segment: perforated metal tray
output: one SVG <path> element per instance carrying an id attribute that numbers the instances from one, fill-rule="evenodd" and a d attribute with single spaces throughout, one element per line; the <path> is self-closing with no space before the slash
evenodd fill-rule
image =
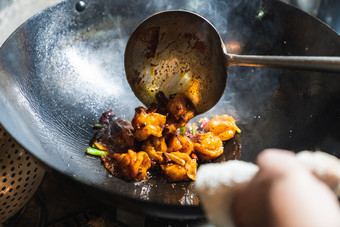
<path id="1" fill-rule="evenodd" d="M 38 188 L 43 178 L 45 170 L 41 167 L 34 157 L 25 151 L 5 130 L 0 123 L 0 223 L 3 223 L 24 207 L 34 194 Z"/>

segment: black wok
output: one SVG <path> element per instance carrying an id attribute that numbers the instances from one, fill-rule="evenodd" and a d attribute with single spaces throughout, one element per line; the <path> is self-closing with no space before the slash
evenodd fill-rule
<path id="1" fill-rule="evenodd" d="M 133 94 L 125 78 L 123 62 L 126 42 L 133 29 L 144 19 L 154 13 L 168 9 L 185 9 L 202 15 L 212 22 L 221 35 L 229 52 L 238 54 L 309 55 L 340 56 L 340 36 L 320 21 L 297 9 L 278 1 L 241 0 L 185 1 L 125 1 L 87 0 L 85 5 L 69 0 L 47 9 L 30 19 L 10 36 L 0 49 L 0 122 L 15 139 L 44 163 L 83 184 L 96 196 L 113 205 L 150 215 L 172 217 L 197 217 L 202 215 L 197 196 L 194 191 L 194 182 L 170 184 L 154 178 L 138 183 L 126 182 L 109 175 L 98 158 L 85 155 L 85 151 L 93 134 L 92 126 L 105 110 L 112 108 L 118 116 L 131 120 L 136 106 L 142 105 Z M 233 67 L 228 72 L 228 80 L 224 94 L 219 103 L 205 115 L 230 114 L 236 118 L 242 131 L 241 136 L 226 144 L 226 155 L 220 159 L 234 158 L 242 145 L 242 160 L 253 161 L 262 149 L 270 147 L 284 148 L 296 151 L 304 149 L 320 149 L 340 157 L 340 134 L 338 130 L 340 123 L 340 76 L 332 74 L 286 70 Z"/>

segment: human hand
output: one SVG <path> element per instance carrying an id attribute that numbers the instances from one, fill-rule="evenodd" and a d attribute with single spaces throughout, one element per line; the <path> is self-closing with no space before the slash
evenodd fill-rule
<path id="1" fill-rule="evenodd" d="M 328 186 L 313 175 L 297 160 L 294 153 L 287 151 L 272 149 L 261 152 L 257 159 L 257 163 L 260 169 L 251 181 L 242 186 L 234 199 L 233 208 L 232 207 L 234 223 L 239 227 L 257 226 L 266 227 L 272 226 L 279 227 L 332 227 L 340 226 L 340 207 L 337 198 Z"/>

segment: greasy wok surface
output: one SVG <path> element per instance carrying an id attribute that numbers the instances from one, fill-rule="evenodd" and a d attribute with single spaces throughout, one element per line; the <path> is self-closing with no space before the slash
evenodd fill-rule
<path id="1" fill-rule="evenodd" d="M 139 183 L 127 182 L 110 176 L 97 158 L 85 155 L 85 151 L 93 134 L 92 125 L 97 122 L 102 112 L 112 108 L 116 114 L 128 120 L 132 119 L 135 107 L 141 104 L 131 90 L 125 78 L 124 65 L 124 51 L 127 40 L 134 28 L 144 19 L 154 13 L 169 9 L 182 9 L 196 12 L 207 18 L 219 31 L 229 52 L 240 54 L 305 55 L 321 55 L 340 56 L 340 36 L 316 19 L 292 7 L 277 1 L 237 0 L 229 1 L 215 0 L 206 5 L 206 1 L 131 1 L 120 0 L 114 1 L 88 0 L 84 9 L 76 9 L 77 1 L 63 2 L 40 13 L 21 26 L 3 45 L 0 50 L 0 122 L 14 138 L 44 163 L 83 184 L 99 197 L 104 198 L 106 202 L 148 214 L 166 216 L 201 216 L 198 198 L 194 191 L 193 182 L 172 184 L 153 178 Z M 232 67 L 228 71 L 227 83 L 223 97 L 216 106 L 205 115 L 229 114 L 233 115 L 242 131 L 242 135 L 226 145 L 226 154 L 223 159 L 237 155 L 242 144 L 242 160 L 253 161 L 261 150 L 268 147 L 291 149 L 296 151 L 304 149 L 320 149 L 340 157 L 340 133 L 337 131 L 340 125 L 340 76 L 331 74 L 272 69 Z"/>

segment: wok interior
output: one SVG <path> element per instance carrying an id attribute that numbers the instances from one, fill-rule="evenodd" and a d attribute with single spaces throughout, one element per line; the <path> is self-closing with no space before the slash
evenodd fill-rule
<path id="1" fill-rule="evenodd" d="M 85 12 L 76 12 L 75 7 L 76 1 L 63 2 L 39 14 L 19 28 L 4 44 L 0 50 L 0 121 L 13 137 L 38 158 L 48 165 L 78 181 L 99 191 L 111 203 L 129 204 L 144 213 L 160 204 L 161 208 L 156 213 L 181 211 L 180 215 L 194 214 L 199 211 L 199 201 L 194 189 L 194 182 L 170 184 L 153 178 L 139 183 L 127 182 L 110 176 L 97 158 L 85 155 L 85 150 L 93 133 L 92 124 L 97 122 L 102 112 L 112 107 L 117 116 L 132 120 L 135 106 L 142 105 L 134 95 L 126 80 L 124 70 L 124 49 L 129 35 L 142 20 L 154 13 L 167 9 L 183 9 L 196 12 L 207 18 L 217 28 L 230 53 L 252 54 L 301 55 L 340 55 L 340 45 L 339 36 L 319 21 L 296 9 L 279 2 L 266 3 L 259 1 L 211 1 L 210 7 L 204 7 L 205 1 L 175 1 L 170 4 L 166 1 L 138 1 L 131 5 L 123 1 L 100 1 L 87 1 Z M 242 160 L 254 161 L 258 153 L 264 148 L 273 147 L 289 149 L 297 151 L 304 149 L 320 149 L 340 157 L 340 136 L 337 130 L 340 123 L 340 79 L 339 75 L 272 69 L 232 67 L 228 69 L 228 80 L 223 96 L 217 105 L 204 115 L 208 116 L 226 114 L 233 115 L 242 131 L 240 137 L 242 148 Z M 234 147 L 234 140 L 228 146 Z"/>

